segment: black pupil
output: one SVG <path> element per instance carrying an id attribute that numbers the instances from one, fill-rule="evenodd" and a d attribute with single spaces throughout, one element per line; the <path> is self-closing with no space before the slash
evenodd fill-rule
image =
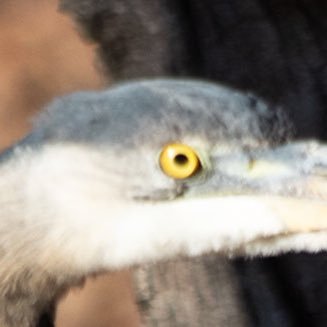
<path id="1" fill-rule="evenodd" d="M 186 155 L 182 154 L 179 154 L 174 157 L 174 161 L 176 164 L 181 166 L 187 164 L 189 159 L 188 158 Z"/>

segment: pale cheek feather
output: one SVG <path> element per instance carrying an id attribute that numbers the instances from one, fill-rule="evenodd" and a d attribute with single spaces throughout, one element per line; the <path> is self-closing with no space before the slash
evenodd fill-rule
<path id="1" fill-rule="evenodd" d="M 177 202 L 172 205 L 160 205 L 132 206 L 113 213 L 113 217 L 105 219 L 104 217 L 96 216 L 94 221 L 88 225 L 77 227 L 70 240 L 65 244 L 64 251 L 76 251 L 76 263 L 80 266 L 91 264 L 95 267 L 104 269 L 121 267 L 160 259 L 178 255 L 197 255 L 211 251 L 215 251 L 229 255 L 269 255 L 286 251 L 292 249 L 296 251 L 304 250 L 317 251 L 327 246 L 326 233 L 303 233 L 298 235 L 288 234 L 288 228 L 283 222 L 269 212 L 266 207 L 256 202 L 252 202 L 247 199 L 239 199 L 229 198 L 217 205 L 217 201 L 199 200 L 190 207 L 187 203 Z M 77 257 L 79 253 L 83 253 L 83 257 Z M 220 211 L 215 216 L 218 207 Z"/>
<path id="2" fill-rule="evenodd" d="M 295 215 L 284 209 L 283 203 L 277 197 L 274 202 L 269 198 L 262 197 L 238 196 L 233 197 L 185 199 L 159 203 L 138 204 L 119 200 L 119 196 L 113 193 L 106 180 L 101 178 L 92 178 L 96 172 L 91 160 L 97 160 L 97 154 L 91 155 L 78 147 L 71 146 L 66 148 L 54 147 L 43 154 L 36 164 L 31 166 L 26 191 L 31 203 L 43 202 L 48 213 L 51 212 L 53 221 L 49 221 L 49 228 L 46 232 L 45 242 L 60 255 L 70 258 L 72 264 L 82 272 L 88 272 L 91 266 L 93 270 L 117 268 L 178 255 L 198 255 L 212 250 L 229 255 L 239 254 L 256 255 L 276 253 L 289 249 L 300 250 L 306 248 L 300 244 L 307 244 L 309 249 L 316 250 L 327 245 L 322 236 L 312 243 L 306 240 L 313 238 L 315 234 L 305 234 L 327 227 L 325 219 L 307 219 L 308 212 L 300 209 Z M 76 165 L 79 173 L 83 172 L 83 178 L 76 178 Z M 326 204 L 322 204 L 318 209 L 327 212 Z M 297 237 L 288 234 L 298 232 L 304 234 Z M 289 201 L 288 207 L 292 208 L 293 203 Z M 303 209 L 308 208 L 308 203 Z"/>

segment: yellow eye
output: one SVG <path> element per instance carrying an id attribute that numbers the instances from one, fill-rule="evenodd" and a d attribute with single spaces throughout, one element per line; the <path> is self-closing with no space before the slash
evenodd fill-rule
<path id="1" fill-rule="evenodd" d="M 160 166 L 163 172 L 167 175 L 173 178 L 178 179 L 185 179 L 192 176 L 196 173 L 201 169 L 201 164 L 199 159 L 195 151 L 190 147 L 183 144 L 176 143 L 172 144 L 165 146 L 160 155 Z"/>

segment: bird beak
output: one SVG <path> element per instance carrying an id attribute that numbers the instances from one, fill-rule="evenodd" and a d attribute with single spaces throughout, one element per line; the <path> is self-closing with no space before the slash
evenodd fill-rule
<path id="1" fill-rule="evenodd" d="M 233 151 L 231 146 L 216 152 L 212 160 L 213 179 L 205 187 L 215 191 L 215 195 L 228 196 L 245 196 L 261 202 L 271 209 L 271 211 L 283 221 L 286 227 L 284 233 L 299 233 L 317 231 L 327 229 L 327 145 L 311 142 L 297 142 L 274 148 L 268 148 L 243 151 Z"/>

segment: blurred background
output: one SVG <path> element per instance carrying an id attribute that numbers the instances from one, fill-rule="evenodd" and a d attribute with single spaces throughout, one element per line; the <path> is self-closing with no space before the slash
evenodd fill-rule
<path id="1" fill-rule="evenodd" d="M 57 0 L 1 0 L 0 5 L 0 144 L 1 150 L 15 142 L 31 128 L 31 117 L 56 96 L 82 89 L 99 89 L 109 82 L 95 69 L 96 65 L 94 46 L 81 40 L 76 28 L 71 20 L 57 11 Z M 117 272 L 112 274 L 95 277 L 87 281 L 83 289 L 77 288 L 64 295 L 58 307 L 56 318 L 56 327 L 133 327 L 140 326 L 132 295 L 130 276 L 128 272 Z"/>

